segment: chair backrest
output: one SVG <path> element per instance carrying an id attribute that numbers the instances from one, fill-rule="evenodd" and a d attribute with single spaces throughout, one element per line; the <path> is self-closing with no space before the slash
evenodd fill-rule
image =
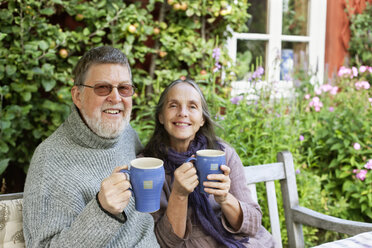
<path id="1" fill-rule="evenodd" d="M 282 248 L 282 242 L 278 208 L 275 187 L 275 181 L 279 180 L 281 184 L 281 188 L 284 206 L 298 205 L 298 195 L 292 156 L 290 152 L 279 152 L 277 158 L 279 162 L 275 163 L 251 166 L 244 167 L 244 172 L 248 186 L 252 192 L 254 200 L 257 202 L 256 183 L 265 182 L 271 229 L 272 234 L 276 244 L 276 248 Z M 289 239 L 294 238 L 299 239 L 297 243 L 303 243 L 302 226 L 294 223 L 287 212 L 285 217 L 288 231 L 296 235 L 288 235 Z M 296 225 L 296 228 L 291 228 L 291 226 Z M 289 218 L 289 222 L 287 222 L 287 218 Z"/>
<path id="2" fill-rule="evenodd" d="M 25 243 L 23 233 L 23 219 L 22 215 L 23 201 L 23 193 L 17 193 L 13 194 L 8 194 L 0 195 L 0 247 L 4 247 L 25 248 Z"/>

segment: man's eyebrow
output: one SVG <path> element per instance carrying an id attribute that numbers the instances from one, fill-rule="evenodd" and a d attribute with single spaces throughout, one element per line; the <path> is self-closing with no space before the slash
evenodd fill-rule
<path id="1" fill-rule="evenodd" d="M 103 80 L 95 80 L 94 83 L 103 83 L 112 84 L 110 82 Z M 132 81 L 122 81 L 117 85 L 124 84 L 129 84 L 133 85 Z"/>

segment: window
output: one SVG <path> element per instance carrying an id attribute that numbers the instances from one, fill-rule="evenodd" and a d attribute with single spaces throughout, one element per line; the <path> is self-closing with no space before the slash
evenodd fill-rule
<path id="1" fill-rule="evenodd" d="M 246 82 L 252 69 L 252 65 L 262 65 L 265 70 L 266 82 L 277 82 L 283 85 L 292 85 L 292 74 L 298 70 L 304 69 L 314 73 L 315 77 L 311 80 L 322 82 L 324 75 L 324 60 L 325 38 L 327 0 L 250 0 L 251 5 L 248 10 L 252 17 L 246 24 L 249 29 L 248 33 L 233 33 L 227 44 L 230 56 L 237 65 L 238 73 L 238 81 L 242 82 Z"/>

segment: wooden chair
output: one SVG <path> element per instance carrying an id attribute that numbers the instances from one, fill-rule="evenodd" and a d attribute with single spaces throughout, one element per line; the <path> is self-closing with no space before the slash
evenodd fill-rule
<path id="1" fill-rule="evenodd" d="M 280 229 L 279 216 L 274 181 L 279 180 L 281 187 L 286 226 L 287 230 L 289 247 L 298 248 L 305 247 L 302 229 L 302 224 L 308 225 L 314 227 L 351 235 L 355 235 L 363 232 L 372 231 L 372 224 L 346 220 L 326 215 L 301 206 L 299 204 L 296 181 L 293 158 L 290 152 L 285 151 L 277 153 L 277 163 L 259 165 L 244 167 L 244 170 L 247 182 L 253 194 L 253 198 L 257 201 L 257 197 L 255 184 L 261 182 L 265 182 L 272 234 L 277 244 L 277 247 L 282 247 L 282 243 Z"/>
<path id="2" fill-rule="evenodd" d="M 22 215 L 23 201 L 23 193 L 15 193 L 13 194 L 0 194 L 0 247 L 8 247 L 21 248 L 25 247 L 23 232 L 23 219 Z"/>

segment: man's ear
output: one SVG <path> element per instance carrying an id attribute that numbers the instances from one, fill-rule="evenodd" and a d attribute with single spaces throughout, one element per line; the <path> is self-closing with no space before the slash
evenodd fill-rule
<path id="1" fill-rule="evenodd" d="M 81 109 L 82 101 L 81 102 L 82 94 L 79 89 L 78 86 L 73 86 L 71 90 L 71 94 L 73 102 L 78 108 L 79 109 Z"/>

